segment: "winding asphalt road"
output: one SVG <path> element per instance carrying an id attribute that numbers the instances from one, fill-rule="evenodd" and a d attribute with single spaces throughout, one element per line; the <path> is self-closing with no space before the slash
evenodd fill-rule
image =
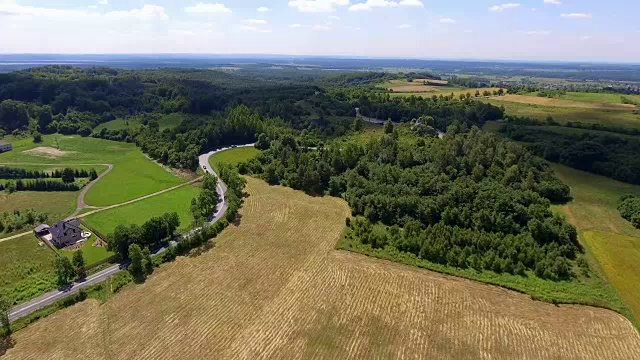
<path id="1" fill-rule="evenodd" d="M 61 290 L 54 290 L 30 301 L 14 307 L 9 314 L 9 320 L 14 321 L 46 306 L 50 305 L 64 297 L 78 293 L 82 289 L 97 284 L 126 269 L 126 265 L 117 264 L 89 276 L 81 282 L 77 282 L 67 289 Z M 228 205 L 225 197 L 227 188 L 223 181 L 218 177 L 217 190 L 222 200 L 218 205 L 216 211 L 210 219 L 210 223 L 215 223 L 225 215 Z M 199 156 L 199 163 L 201 168 L 208 173 L 218 176 L 209 164 L 209 158 L 215 154 L 235 147 L 224 147 Z M 154 255 L 162 252 L 166 249 L 162 248 L 155 251 Z M 235 146 L 236 147 L 252 147 L 254 144 Z M 167 188 L 165 191 L 171 190 Z"/>

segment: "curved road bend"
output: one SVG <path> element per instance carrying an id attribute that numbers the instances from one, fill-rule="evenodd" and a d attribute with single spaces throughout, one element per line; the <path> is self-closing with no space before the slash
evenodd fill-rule
<path id="1" fill-rule="evenodd" d="M 30 301 L 14 307 L 9 314 L 9 320 L 14 321 L 46 306 L 50 305 L 59 300 L 67 296 L 78 293 L 82 289 L 99 283 L 125 269 L 117 264 L 91 275 L 83 281 L 74 283 L 69 289 L 63 290 L 54 290 Z M 199 157 L 199 164 L 202 169 L 208 173 L 215 175 L 218 179 L 218 184 L 217 189 L 222 201 L 218 206 L 215 213 L 209 223 L 215 223 L 224 216 L 228 207 L 225 196 L 227 188 L 223 181 L 217 175 L 209 163 L 209 158 L 213 155 L 220 152 L 231 149 L 233 147 L 226 147 L 204 154 Z M 235 147 L 251 147 L 255 144 L 241 145 Z M 154 255 L 163 252 L 164 248 L 155 251 Z"/>

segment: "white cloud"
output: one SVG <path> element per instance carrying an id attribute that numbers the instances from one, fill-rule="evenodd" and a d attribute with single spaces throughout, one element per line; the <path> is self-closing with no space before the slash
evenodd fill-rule
<path id="1" fill-rule="evenodd" d="M 255 9 L 259 12 L 266 12 L 270 11 L 270 8 L 262 6 Z"/>
<path id="2" fill-rule="evenodd" d="M 300 28 L 304 26 L 300 24 L 295 23 L 297 24 L 291 24 L 287 27 L 294 28 Z"/>
<path id="3" fill-rule="evenodd" d="M 559 5 L 563 3 L 559 0 L 544 0 L 544 3 L 546 4 Z"/>
<path id="4" fill-rule="evenodd" d="M 200 2 L 194 6 L 190 6 L 185 8 L 185 12 L 192 13 L 231 13 L 232 11 L 223 4 L 219 3 L 206 3 Z"/>
<path id="5" fill-rule="evenodd" d="M 403 0 L 399 2 L 387 0 L 368 0 L 363 3 L 358 3 L 353 5 L 349 7 L 349 11 L 369 11 L 377 7 L 381 8 L 405 6 L 410 7 L 424 7 L 422 1 L 418 0 Z"/>
<path id="6" fill-rule="evenodd" d="M 250 25 L 267 25 L 267 21 L 260 19 L 247 19 L 243 21 L 245 22 L 243 23 Z"/>
<path id="7" fill-rule="evenodd" d="M 165 20 L 169 18 L 162 6 L 154 5 L 145 5 L 140 9 L 134 9 L 126 11 L 114 11 L 106 13 L 105 16 L 108 18 L 117 18 L 121 19 L 128 18 L 135 18 L 143 20 L 159 19 L 163 19 Z"/>
<path id="8" fill-rule="evenodd" d="M 495 12 L 501 12 L 508 9 L 512 9 L 520 7 L 522 5 L 519 3 L 504 3 L 506 4 L 495 5 L 489 8 L 490 11 Z"/>
<path id="9" fill-rule="evenodd" d="M 585 41 L 590 40 L 594 37 L 590 36 L 586 35 L 588 36 L 582 36 L 581 35 L 580 40 Z"/>
<path id="10" fill-rule="evenodd" d="M 323 12 L 335 12 L 338 6 L 345 6 L 349 5 L 349 0 L 290 0 L 287 5 L 296 9 L 301 12 L 314 12 L 318 13 Z"/>
<path id="11" fill-rule="evenodd" d="M 244 25 L 240 27 L 241 30 L 254 32 L 265 33 L 271 33 L 272 31 L 272 30 L 259 27 L 255 26 L 248 25 Z"/>
<path id="12" fill-rule="evenodd" d="M 542 36 L 546 36 L 551 34 L 551 31 L 545 30 L 534 30 L 532 31 L 526 31 L 525 34 L 528 35 Z"/>
<path id="13" fill-rule="evenodd" d="M 566 14 L 561 14 L 561 17 L 565 18 L 580 19 L 591 19 L 592 17 L 592 15 L 591 14 L 583 13 L 570 13 Z"/>
<path id="14" fill-rule="evenodd" d="M 403 0 L 399 2 L 400 7 L 401 6 L 405 6 L 424 7 L 422 1 L 418 0 Z"/>
<path id="15" fill-rule="evenodd" d="M 98 0 L 97 4 L 100 5 L 108 5 L 109 3 L 109 1 L 107 0 Z"/>
<path id="16" fill-rule="evenodd" d="M 318 31 L 328 31 L 332 30 L 331 26 L 325 25 L 314 25 L 312 28 L 313 30 Z"/>
<path id="17" fill-rule="evenodd" d="M 341 20 L 341 18 L 337 16 L 333 15 L 331 15 L 330 17 L 329 15 L 329 20 L 332 21 L 337 21 Z"/>
<path id="18" fill-rule="evenodd" d="M 409 24 L 402 24 L 396 27 L 399 29 L 406 29 L 411 27 L 411 25 Z"/>
<path id="19" fill-rule="evenodd" d="M 440 21 L 440 23 L 449 24 L 455 24 L 456 22 L 457 21 L 451 18 L 441 18 Z"/>

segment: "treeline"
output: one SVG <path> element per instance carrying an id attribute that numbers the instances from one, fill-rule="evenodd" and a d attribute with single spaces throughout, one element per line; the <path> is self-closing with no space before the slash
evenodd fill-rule
<path id="1" fill-rule="evenodd" d="M 346 198 L 357 220 L 352 223 L 351 237 L 362 243 L 377 248 L 391 247 L 399 251 L 407 252 L 436 263 L 459 267 L 472 267 L 499 272 L 522 273 L 527 270 L 533 271 L 537 276 L 554 280 L 571 278 L 572 261 L 580 250 L 575 228 L 550 211 L 550 200 L 563 201 L 569 198 L 569 188 L 555 177 L 544 161 L 534 156 L 523 147 L 475 129 L 459 134 L 453 128 L 442 140 L 429 137 L 404 142 L 396 129 L 363 147 L 355 144 L 315 150 L 300 147 L 293 138 L 287 136 L 271 140 L 268 148 L 258 158 L 240 166 L 246 171 L 258 174 L 271 184 L 281 184 L 316 194 L 328 193 Z"/>
<path id="2" fill-rule="evenodd" d="M 221 179 L 227 186 L 226 200 L 228 205 L 226 219 L 230 222 L 234 222 L 242 205 L 244 196 L 244 188 L 246 184 L 246 181 L 233 166 L 226 164 L 220 164 L 218 171 Z"/>
<path id="3" fill-rule="evenodd" d="M 160 131 L 156 128 L 150 127 L 142 127 L 141 131 L 135 138 L 136 143 L 144 152 L 161 163 L 178 168 L 196 169 L 198 165 L 198 156 L 207 151 L 224 145 L 243 144 L 255 142 L 257 138 L 256 133 L 273 133 L 281 131 L 291 131 L 286 129 L 284 122 L 280 119 L 264 119 L 256 111 L 252 111 L 248 107 L 241 105 L 230 109 L 212 121 L 192 119 L 189 123 L 184 123 L 176 129 Z"/>
<path id="4" fill-rule="evenodd" d="M 76 169 L 66 168 L 62 170 L 57 169 L 49 172 L 34 170 L 29 170 L 20 168 L 4 167 L 0 167 L 0 179 L 34 179 L 57 178 L 89 178 L 94 181 L 98 176 L 97 171 L 94 169 L 89 170 L 81 169 Z M 68 182 L 74 182 L 72 180 Z"/>
<path id="5" fill-rule="evenodd" d="M 142 248 L 152 249 L 158 247 L 164 242 L 173 239 L 176 231 L 180 225 L 180 220 L 178 214 L 174 212 L 172 213 L 166 213 L 159 217 L 154 217 L 147 221 L 141 226 L 133 224 L 129 225 L 120 224 L 114 230 L 113 234 L 108 234 L 107 250 L 114 252 L 121 261 L 129 258 L 129 247 L 134 244 Z"/>
<path id="6" fill-rule="evenodd" d="M 538 155 L 550 161 L 557 162 L 578 169 L 609 177 L 618 180 L 634 184 L 640 184 L 640 159 L 637 155 L 640 151 L 640 138 L 629 136 L 585 130 L 575 130 L 562 127 L 522 126 L 513 123 L 509 123 L 501 127 L 500 132 L 512 139 L 524 143 Z"/>
<path id="7" fill-rule="evenodd" d="M 504 113 L 503 109 L 471 99 L 457 100 L 446 97 L 425 98 L 420 96 L 392 97 L 387 93 L 381 93 L 369 92 L 359 88 L 332 89 L 332 95 L 339 99 L 346 99 L 359 109 L 362 116 L 385 120 L 390 119 L 394 122 L 406 122 L 421 116 L 430 116 L 434 118 L 436 128 L 445 129 L 451 124 L 457 121 L 467 122 L 479 126 L 488 121 L 501 119 Z"/>
<path id="8" fill-rule="evenodd" d="M 618 209 L 622 217 L 633 224 L 635 227 L 640 229 L 640 196 L 628 195 L 621 197 Z"/>
<path id="9" fill-rule="evenodd" d="M 48 179 L 22 180 L 21 179 L 14 182 L 9 182 L 5 184 L 0 184 L 0 191 L 7 189 L 10 193 L 18 191 L 26 191 L 49 192 L 55 192 L 59 191 L 64 192 L 70 191 L 71 192 L 80 190 L 80 186 L 75 183 L 67 183 L 55 180 Z"/>
<path id="10" fill-rule="evenodd" d="M 13 212 L 3 212 L 0 216 L 0 233 L 11 233 L 15 231 L 23 229 L 28 226 L 31 226 L 42 223 L 46 223 L 48 216 L 46 213 L 41 213 L 33 209 L 27 209 L 25 210 L 17 210 Z"/>
<path id="11" fill-rule="evenodd" d="M 217 191 L 217 178 L 214 176 L 207 173 L 204 176 L 199 195 L 192 199 L 191 204 L 191 212 L 194 218 L 195 225 L 201 225 L 209 220 L 213 215 L 217 206 L 221 199 Z"/>

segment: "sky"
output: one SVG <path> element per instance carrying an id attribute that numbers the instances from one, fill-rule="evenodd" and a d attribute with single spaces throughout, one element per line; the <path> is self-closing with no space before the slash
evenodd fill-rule
<path id="1" fill-rule="evenodd" d="M 636 18 L 640 10 L 640 1 L 635 0 L 362 0 L 195 0 L 0 0 L 0 53 L 95 54 L 158 54 L 162 53 L 324 55 L 438 59 L 550 60 L 583 61 L 640 62 L 640 21 Z"/>

